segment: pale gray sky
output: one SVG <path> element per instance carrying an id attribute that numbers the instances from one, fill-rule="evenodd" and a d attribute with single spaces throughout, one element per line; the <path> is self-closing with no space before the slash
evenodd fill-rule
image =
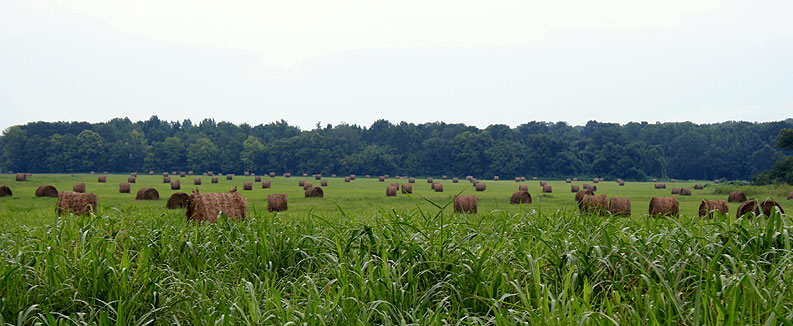
<path id="1" fill-rule="evenodd" d="M 498 122 L 514 126 L 531 120 L 558 121 L 582 124 L 589 120 L 625 123 L 629 121 L 674 121 L 719 122 L 729 120 L 768 121 L 793 117 L 793 1 L 471 1 L 467 0 L 207 1 L 6 0 L 0 4 L 0 129 L 32 121 L 78 120 L 96 122 L 125 116 L 138 121 L 155 114 L 166 120 L 211 119 L 257 124 L 282 119 L 308 130 L 318 122 L 370 124 L 377 119 L 417 122 L 461 122 L 482 127 Z"/>

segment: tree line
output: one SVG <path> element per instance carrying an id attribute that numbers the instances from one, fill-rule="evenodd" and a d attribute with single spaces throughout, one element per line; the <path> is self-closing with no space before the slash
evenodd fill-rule
<path id="1" fill-rule="evenodd" d="M 779 160 L 790 154 L 792 149 L 774 146 L 782 129 L 793 129 L 793 119 L 766 123 L 730 122 L 708 124 L 631 122 L 624 125 L 591 121 L 582 126 L 573 126 L 563 122 L 527 122 L 514 128 L 498 124 L 482 129 L 472 126 L 439 122 L 419 124 L 378 120 L 368 127 L 349 124 L 318 126 L 311 130 L 303 130 L 282 120 L 254 126 L 206 119 L 196 124 L 189 120 L 170 122 L 153 116 L 147 120 L 134 122 L 125 117 L 99 123 L 77 122 L 33 122 L 8 128 L 0 135 L 0 167 L 4 171 L 40 173 L 161 171 L 213 171 L 217 173 L 274 172 L 375 175 L 458 176 L 472 175 L 480 178 L 530 176 L 550 178 L 583 177 L 622 178 L 628 180 L 645 180 L 653 177 L 685 179 L 749 179 L 769 169 Z"/>

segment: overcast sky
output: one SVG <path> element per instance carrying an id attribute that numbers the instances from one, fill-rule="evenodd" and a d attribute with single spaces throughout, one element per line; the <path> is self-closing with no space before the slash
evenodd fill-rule
<path id="1" fill-rule="evenodd" d="M 309 130 L 318 122 L 336 124 L 343 122 L 369 126 L 375 119 L 416 122 L 460 122 L 481 127 L 496 123 L 515 125 L 535 120 L 583 124 L 590 120 L 625 123 L 631 121 L 673 121 L 718 122 L 729 120 L 770 121 L 793 117 L 793 1 L 633 1 L 526 1 L 410 0 L 178 1 L 156 0 L 118 1 L 97 0 L 39 1 L 3 0 L 0 9 L 0 129 L 32 121 L 74 120 L 96 122 L 122 116 L 142 121 L 156 114 L 162 119 L 199 121 L 206 118 L 256 125 L 282 119 Z"/>

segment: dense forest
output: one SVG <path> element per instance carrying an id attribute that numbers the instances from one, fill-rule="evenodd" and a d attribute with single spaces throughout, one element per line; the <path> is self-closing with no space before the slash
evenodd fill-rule
<path id="1" fill-rule="evenodd" d="M 0 138 L 0 167 L 4 171 L 43 173 L 103 171 L 114 172 L 147 171 L 212 171 L 223 173 L 255 172 L 345 174 L 433 176 L 445 175 L 456 176 L 474 175 L 481 178 L 527 176 L 558 178 L 574 176 L 615 178 L 642 180 L 653 177 L 687 179 L 749 179 L 771 168 L 775 162 L 792 153 L 790 148 L 776 147 L 776 140 L 782 129 L 793 128 L 793 119 L 766 123 L 728 122 L 711 124 L 677 123 L 629 123 L 624 125 L 591 121 L 583 126 L 571 126 L 566 123 L 530 122 L 511 128 L 505 125 L 492 125 L 485 128 L 440 122 L 417 124 L 403 122 L 396 124 L 383 120 L 376 121 L 369 127 L 345 124 L 321 126 L 304 131 L 283 121 L 253 126 L 246 124 L 238 125 L 206 119 L 196 124 L 190 121 L 168 122 L 153 116 L 145 121 L 133 122 L 126 118 L 100 123 L 74 122 L 34 122 L 6 129 Z"/>

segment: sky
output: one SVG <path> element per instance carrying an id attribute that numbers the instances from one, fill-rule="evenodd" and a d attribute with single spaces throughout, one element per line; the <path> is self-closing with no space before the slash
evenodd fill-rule
<path id="1" fill-rule="evenodd" d="M 369 0 L 211 1 L 0 0 L 0 129 L 33 121 L 106 121 L 120 116 L 143 121 L 154 115 L 165 120 L 210 119 L 255 125 L 283 119 L 306 130 L 317 125 L 347 123 L 367 126 L 378 119 L 419 123 L 440 121 L 485 127 L 491 124 L 517 125 L 530 121 L 564 121 L 577 126 L 592 120 L 623 123 L 634 121 L 687 121 L 709 123 L 733 120 L 773 121 L 793 118 L 793 1 L 635 1 L 570 1 Z"/>

